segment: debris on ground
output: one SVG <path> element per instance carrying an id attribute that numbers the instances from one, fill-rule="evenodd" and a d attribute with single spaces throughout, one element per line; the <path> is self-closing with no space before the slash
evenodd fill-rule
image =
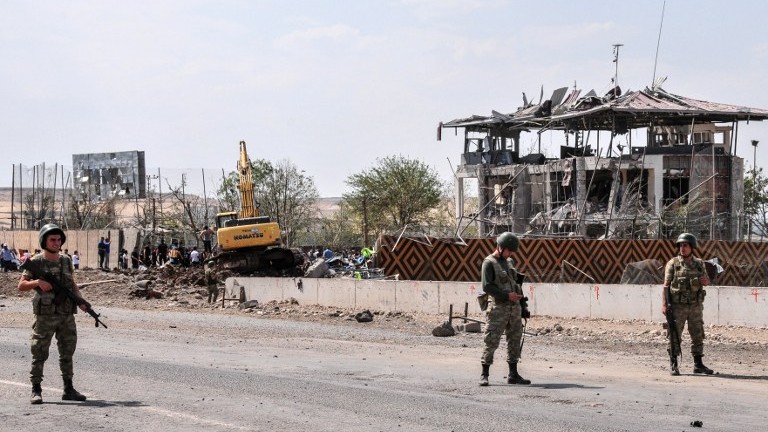
<path id="1" fill-rule="evenodd" d="M 345 325 L 359 325 L 355 317 L 361 310 L 350 307 L 301 304 L 294 298 L 265 302 L 254 308 L 238 309 L 239 301 L 230 300 L 207 303 L 207 290 L 203 282 L 203 268 L 151 268 L 143 270 L 114 270 L 108 273 L 95 269 L 79 269 L 74 273 L 77 283 L 96 282 L 83 287 L 81 292 L 97 311 L 104 307 L 144 310 L 179 310 L 230 315 L 245 315 L 258 319 L 276 319 Z M 660 368 L 664 368 L 667 340 L 661 322 L 641 320 L 589 319 L 574 317 L 534 316 L 528 322 L 526 333 L 539 336 L 536 340 L 538 344 L 571 344 L 581 346 L 585 344 L 609 351 L 620 351 L 640 355 L 651 349 L 660 353 Z M 734 325 L 706 325 L 706 347 L 709 358 L 725 362 L 732 361 L 747 364 L 763 364 L 765 351 L 768 347 L 768 327 L 757 328 Z M 431 335 L 436 324 L 445 320 L 443 315 L 419 312 L 384 311 L 370 309 L 370 314 L 377 319 L 365 325 L 376 328 L 399 331 L 421 336 Z M 31 299 L 32 293 L 18 291 L 17 286 L 21 273 L 17 271 L 0 272 L 0 297 Z M 462 332 L 455 335 L 462 338 L 478 338 L 477 334 Z M 148 291 L 140 291 L 139 282 L 149 280 Z M 221 282 L 232 274 L 218 273 L 218 278 Z M 480 313 L 469 316 L 476 319 L 485 319 Z"/>
<path id="2" fill-rule="evenodd" d="M 252 299 L 254 300 L 249 300 L 242 303 L 238 304 L 239 309 L 246 309 L 257 308 L 261 305 L 258 301 L 258 300 Z"/>
<path id="3" fill-rule="evenodd" d="M 455 336 L 456 333 L 453 327 L 448 320 L 446 321 L 439 326 L 435 327 L 432 331 L 432 335 L 436 337 L 446 337 Z"/>
<path id="4" fill-rule="evenodd" d="M 356 314 L 355 318 L 357 322 L 372 322 L 374 317 L 372 313 L 368 310 L 363 310 L 363 311 Z"/>

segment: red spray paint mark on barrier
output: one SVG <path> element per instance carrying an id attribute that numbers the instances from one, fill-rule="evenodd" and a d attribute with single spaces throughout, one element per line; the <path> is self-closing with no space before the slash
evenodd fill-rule
<path id="1" fill-rule="evenodd" d="M 759 293 L 758 289 L 752 289 L 751 295 L 755 298 L 755 302 L 758 302 L 758 297 Z"/>
<path id="2" fill-rule="evenodd" d="M 533 302 L 534 296 L 534 285 L 529 285 L 529 296 L 528 296 L 530 301 Z"/>
<path id="3" fill-rule="evenodd" d="M 600 287 L 597 285 L 594 286 L 595 297 L 596 295 L 596 300 L 599 300 L 599 295 Z"/>
<path id="4" fill-rule="evenodd" d="M 470 285 L 470 294 L 474 295 L 476 292 L 476 288 L 474 284 L 472 285 Z"/>

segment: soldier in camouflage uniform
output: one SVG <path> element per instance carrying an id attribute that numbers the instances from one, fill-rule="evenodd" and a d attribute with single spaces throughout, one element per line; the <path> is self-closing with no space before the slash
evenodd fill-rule
<path id="1" fill-rule="evenodd" d="M 671 311 L 673 320 L 676 328 L 668 330 L 669 341 L 668 350 L 670 358 L 670 375 L 679 375 L 677 356 L 681 354 L 680 337 L 687 321 L 688 331 L 692 340 L 691 351 L 694 361 L 693 373 L 698 374 L 713 374 L 713 370 L 705 366 L 702 361 L 703 353 L 704 328 L 703 315 L 703 302 L 706 295 L 704 287 L 710 284 L 710 280 L 707 274 L 704 261 L 691 255 L 693 251 L 697 246 L 697 239 L 692 233 L 682 233 L 676 241 L 679 255 L 673 258 L 666 264 L 664 282 L 664 298 L 662 302 L 662 313 L 666 316 Z"/>
<path id="2" fill-rule="evenodd" d="M 17 288 L 24 292 L 34 290 L 33 309 L 35 317 L 31 339 L 32 365 L 30 375 L 32 386 L 32 395 L 30 401 L 33 405 L 43 403 L 41 386 L 44 364 L 48 357 L 52 336 L 56 336 L 59 355 L 59 363 L 64 385 L 62 400 L 85 401 L 86 397 L 75 390 L 72 383 L 73 373 L 73 355 L 76 349 L 77 339 L 77 330 L 74 316 L 77 306 L 68 297 L 55 295 L 53 285 L 47 280 L 56 279 L 66 289 L 70 289 L 80 298 L 80 292 L 73 278 L 73 267 L 71 259 L 67 256 L 58 254 L 66 238 L 64 231 L 54 224 L 45 224 L 39 232 L 39 242 L 43 252 L 27 260 Z M 79 307 L 84 310 L 88 307 L 84 304 Z"/>
<path id="3" fill-rule="evenodd" d="M 518 251 L 519 241 L 515 235 L 509 232 L 504 232 L 498 237 L 496 250 L 483 261 L 482 268 L 482 288 L 488 299 L 488 307 L 486 311 L 487 323 L 484 330 L 484 337 L 485 347 L 482 353 L 481 360 L 482 370 L 480 386 L 487 386 L 490 366 L 493 362 L 494 354 L 499 345 L 502 335 L 506 334 L 507 346 L 507 360 L 509 367 L 508 384 L 530 384 L 530 380 L 525 379 L 519 375 L 517 368 L 520 352 L 523 330 L 522 317 L 530 317 L 528 310 L 522 308 L 521 302 L 523 298 L 521 286 L 517 282 L 517 273 L 509 259 L 512 254 Z"/>
<path id="4" fill-rule="evenodd" d="M 216 276 L 211 262 L 206 262 L 204 269 L 204 280 L 207 287 L 208 295 L 207 303 L 215 303 L 217 300 L 219 292 L 218 284 L 218 280 Z"/>

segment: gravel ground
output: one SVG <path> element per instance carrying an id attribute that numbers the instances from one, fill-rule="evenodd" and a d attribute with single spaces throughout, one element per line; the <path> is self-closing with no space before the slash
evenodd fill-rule
<path id="1" fill-rule="evenodd" d="M 106 324 L 115 319 L 129 319 L 138 328 L 156 326 L 149 317 L 144 321 L 122 316 L 121 309 L 178 312 L 183 314 L 173 314 L 175 320 L 194 322 L 194 315 L 200 313 L 220 315 L 223 323 L 245 319 L 275 319 L 332 324 L 334 329 L 350 327 L 349 340 L 355 340 L 355 327 L 381 331 L 380 337 L 419 337 L 419 343 L 446 343 L 445 338 L 422 338 L 431 334 L 432 330 L 446 320 L 446 316 L 427 314 L 373 311 L 374 319 L 368 323 L 358 323 L 354 318 L 358 310 L 299 304 L 294 300 L 265 303 L 256 308 L 241 310 L 234 301 L 221 308 L 221 304 L 208 305 L 203 296 L 207 294 L 202 282 L 202 269 L 188 269 L 164 268 L 141 273 L 132 271 L 110 272 L 88 269 L 78 271 L 75 278 L 80 283 L 114 280 L 84 286 L 81 290 L 97 311 L 103 313 Z M 536 337 L 536 346 L 543 347 L 553 344 L 585 349 L 591 352 L 616 352 L 657 358 L 661 355 L 660 365 L 664 365 L 663 356 L 666 344 L 665 332 L 658 323 L 632 320 L 591 320 L 562 317 L 535 316 L 529 321 L 527 330 L 531 337 Z M 735 370 L 742 364 L 757 367 L 756 372 L 766 372 L 763 363 L 768 341 L 768 328 L 756 328 L 708 325 L 705 346 L 708 363 L 727 363 Z M 20 293 L 16 288 L 20 274 L 16 272 L 0 273 L 0 306 L 5 298 L 31 298 L 31 293 Z M 152 288 L 163 295 L 161 299 L 148 299 L 132 295 L 137 291 L 136 280 L 153 280 Z M 212 328 L 201 327 L 195 330 L 203 334 L 217 335 L 225 333 L 231 337 L 237 326 L 225 325 Z M 471 340 L 474 345 L 480 334 L 458 333 L 448 344 L 461 347 Z M 0 314 L 0 326 L 28 325 L 27 319 L 19 322 L 18 313 Z M 321 325 L 316 334 L 307 336 L 322 338 Z M 338 330 L 334 330 L 333 337 L 339 338 Z M 684 342 L 683 351 L 689 346 Z"/>
<path id="2" fill-rule="evenodd" d="M 16 291 L 19 273 L 0 274 L 0 321 L 4 370 L 0 380 L 0 415 L 9 430 L 30 430 L 31 422 L 48 430 L 72 430 L 54 427 L 64 420 L 80 430 L 335 430 L 461 430 L 465 431 L 540 430 L 544 431 L 685 430 L 692 420 L 703 420 L 709 430 L 760 430 L 765 410 L 764 384 L 768 377 L 764 359 L 768 342 L 768 330 L 733 326 L 708 326 L 705 363 L 718 372 L 712 377 L 693 376 L 691 356 L 683 356 L 680 377 L 671 378 L 667 372 L 666 343 L 661 324 L 641 321 L 593 320 L 540 316 L 529 319 L 520 373 L 534 382 L 529 386 L 506 386 L 506 368 L 497 352 L 498 364 L 491 367 L 491 387 L 477 387 L 482 334 L 459 332 L 453 337 L 433 337 L 432 330 L 446 320 L 445 316 L 374 311 L 373 322 L 358 323 L 353 316 L 360 311 L 298 304 L 294 301 L 272 302 L 242 311 L 235 302 L 223 308 L 204 303 L 200 271 L 168 269 L 142 274 L 85 270 L 77 273 L 78 283 L 116 279 L 83 287 L 83 292 L 110 329 L 94 329 L 90 316 L 78 314 L 78 389 L 97 397 L 89 404 L 74 406 L 51 399 L 40 411 L 27 403 L 28 334 L 32 318 L 29 294 Z M 135 297 L 135 281 L 149 278 L 162 298 Z M 47 381 L 46 394 L 57 394 L 57 380 Z M 254 416 L 267 427 L 253 426 Z M 490 417 L 478 423 L 479 411 Z M 516 415 L 522 405 L 527 415 Z M 517 418 L 511 429 L 507 418 Z"/>

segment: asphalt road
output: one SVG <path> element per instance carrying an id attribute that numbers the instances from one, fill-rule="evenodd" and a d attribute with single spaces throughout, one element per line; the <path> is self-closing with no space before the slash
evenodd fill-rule
<path id="1" fill-rule="evenodd" d="M 220 314 L 102 309 L 108 329 L 94 328 L 88 315 L 78 314 L 80 340 L 75 359 L 75 386 L 90 398 L 84 403 L 60 401 L 61 385 L 54 345 L 43 385 L 44 405 L 29 405 L 29 329 L 31 322 L 28 300 L 6 299 L 0 309 L 0 430 L 5 431 L 324 431 L 675 431 L 687 430 L 750 431 L 766 430 L 766 377 L 733 369 L 710 377 L 686 375 L 671 380 L 655 352 L 640 356 L 576 345 L 543 345 L 535 338 L 528 338 L 520 372 L 535 383 L 530 386 L 505 385 L 506 366 L 501 352 L 497 352 L 497 363 L 491 370 L 491 387 L 478 388 L 481 336 L 473 333 L 443 339 L 401 331 L 374 329 L 361 324 L 333 325 Z M 694 419 L 704 422 L 702 430 L 688 426 Z M 689 361 L 683 367 L 685 373 L 691 366 Z"/>

